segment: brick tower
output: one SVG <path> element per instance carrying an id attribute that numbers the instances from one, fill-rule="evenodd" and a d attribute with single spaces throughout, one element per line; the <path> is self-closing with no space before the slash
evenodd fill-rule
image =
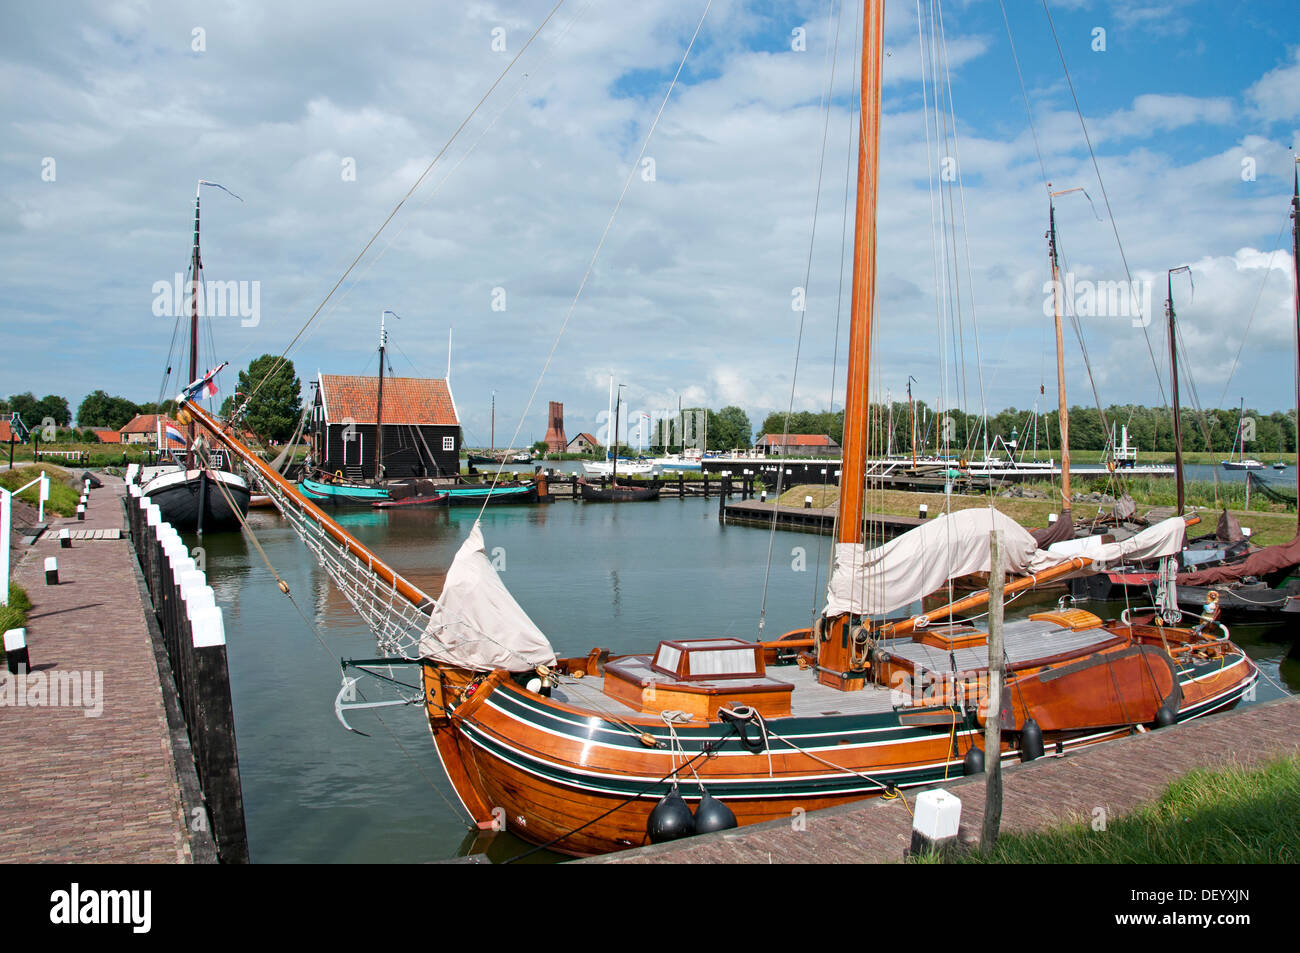
<path id="1" fill-rule="evenodd" d="M 563 417 L 563 406 L 562 402 L 550 401 L 549 406 L 549 418 L 548 427 L 545 437 L 545 441 L 550 452 L 562 452 L 567 448 L 568 442 L 565 435 Z"/>

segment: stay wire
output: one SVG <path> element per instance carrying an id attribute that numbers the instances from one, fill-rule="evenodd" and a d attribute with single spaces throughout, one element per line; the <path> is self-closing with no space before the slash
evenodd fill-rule
<path id="1" fill-rule="evenodd" d="M 255 389 L 243 402 L 245 406 L 251 398 L 285 361 L 288 353 L 311 325 L 347 277 L 361 260 L 411 196 L 418 188 L 490 96 L 501 83 L 566 0 L 557 0 L 555 5 L 528 38 L 433 158 L 348 266 L 318 306 L 278 357 L 276 363 Z"/>
<path id="2" fill-rule="evenodd" d="M 645 136 L 636 158 L 632 164 L 618 199 L 611 213 L 545 360 L 530 394 L 510 442 L 513 448 L 551 363 L 584 291 L 605 242 L 614 224 L 629 189 L 641 165 L 641 161 L 663 114 L 711 8 L 713 0 L 708 0 L 674 75 Z M 500 481 L 502 471 L 498 470 L 478 514 L 480 520 L 493 492 Z"/>

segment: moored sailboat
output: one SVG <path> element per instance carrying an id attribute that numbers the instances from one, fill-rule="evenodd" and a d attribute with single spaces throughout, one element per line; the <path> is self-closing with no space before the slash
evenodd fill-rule
<path id="1" fill-rule="evenodd" d="M 163 520 L 179 530 L 199 532 L 237 528 L 250 506 L 250 492 L 245 480 L 225 467 L 226 456 L 201 462 L 202 448 L 196 446 L 194 428 L 191 424 L 188 428 L 183 464 L 172 467 L 147 468 L 141 491 L 159 506 Z M 199 310 L 202 297 L 200 238 L 200 196 L 202 185 L 211 184 L 201 179 L 196 189 L 190 284 L 191 291 L 189 333 L 189 386 L 185 392 L 192 397 L 211 396 L 218 392 L 214 377 L 225 364 L 199 377 Z M 163 450 L 164 436 L 160 425 L 158 440 L 159 454 Z"/>

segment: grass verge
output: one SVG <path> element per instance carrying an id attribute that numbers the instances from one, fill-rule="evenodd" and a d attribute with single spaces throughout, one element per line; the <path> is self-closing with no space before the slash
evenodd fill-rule
<path id="1" fill-rule="evenodd" d="M 1293 864 L 1300 860 L 1300 759 L 1292 756 L 1249 770 L 1236 767 L 1215 771 L 1195 770 L 1169 785 L 1159 800 L 1128 815 L 1107 819 L 1100 831 L 1094 819 L 1081 819 L 1044 832 L 1004 834 L 990 854 L 971 852 L 948 858 L 949 862 L 1034 864 L 1049 863 L 1113 864 Z"/>
<path id="2" fill-rule="evenodd" d="M 25 627 L 27 622 L 27 613 L 31 606 L 30 600 L 23 588 L 11 582 L 8 591 L 9 598 L 8 605 L 0 607 L 0 634 L 11 629 Z M 0 662 L 4 659 L 3 643 L 0 643 Z"/>

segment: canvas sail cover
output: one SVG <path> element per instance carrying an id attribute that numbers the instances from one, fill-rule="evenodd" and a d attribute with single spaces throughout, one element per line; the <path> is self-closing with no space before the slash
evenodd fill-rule
<path id="1" fill-rule="evenodd" d="M 989 537 L 992 530 L 1000 530 L 1004 565 L 1010 576 L 1038 573 L 1077 556 L 1090 560 L 1092 572 L 1118 561 L 1152 559 L 1177 553 L 1183 547 L 1185 520 L 1174 516 L 1120 542 L 1105 543 L 1101 535 L 1056 543 L 1045 550 L 1039 549 L 1031 533 L 1007 516 L 991 508 L 964 510 L 938 517 L 870 551 L 861 544 L 837 544 L 824 615 L 832 617 L 846 613 L 875 616 L 892 612 L 942 588 L 951 578 L 990 570 Z"/>
<path id="2" fill-rule="evenodd" d="M 419 643 L 420 656 L 471 670 L 486 671 L 502 668 L 517 672 L 555 663 L 555 654 L 547 639 L 508 592 L 486 554 L 480 526 L 477 520 L 449 568 L 442 593 L 435 605 Z"/>

